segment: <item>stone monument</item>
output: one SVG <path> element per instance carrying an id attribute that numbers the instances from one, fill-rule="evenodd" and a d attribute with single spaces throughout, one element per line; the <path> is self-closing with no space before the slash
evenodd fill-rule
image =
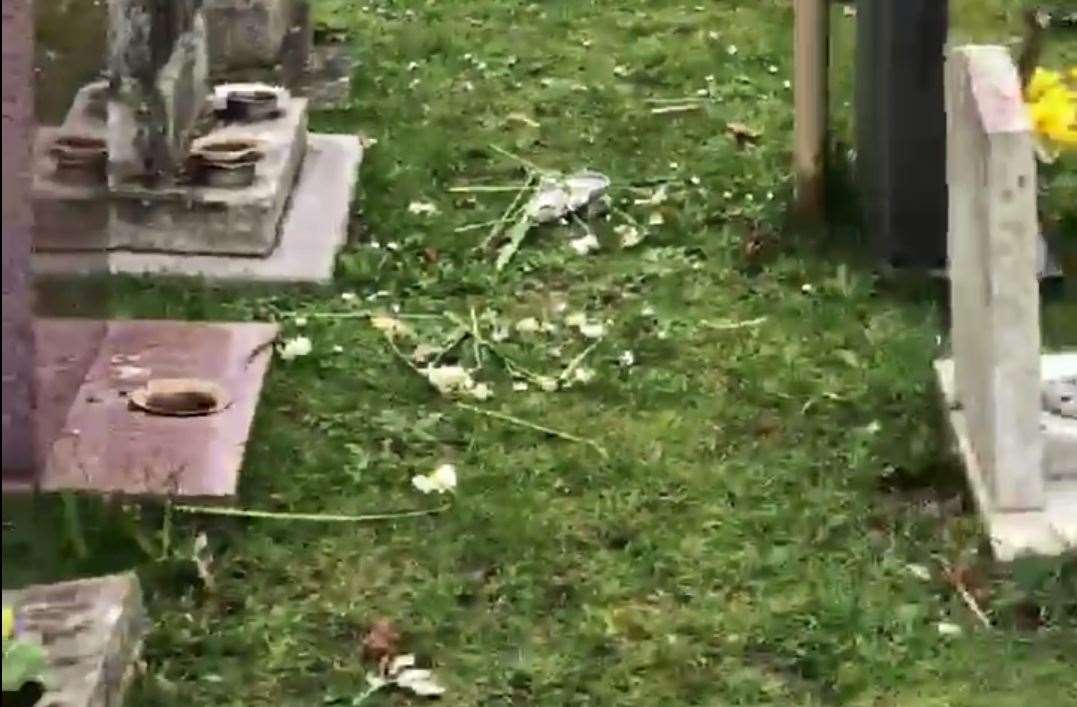
<path id="1" fill-rule="evenodd" d="M 307 128 L 308 101 L 279 86 L 255 83 L 209 84 L 212 30 L 206 16 L 224 3 L 199 0 L 109 0 L 108 77 L 80 89 L 62 125 L 39 130 L 34 163 L 35 265 L 40 273 L 79 274 L 102 270 L 127 273 L 191 275 L 221 279 L 326 282 L 331 278 L 336 251 L 343 245 L 361 154 L 358 137 L 309 134 Z M 276 51 L 276 40 L 290 26 L 268 11 L 279 4 L 251 0 L 244 4 L 273 29 L 273 36 L 246 42 L 263 50 L 240 53 L 230 41 L 218 38 L 225 55 L 256 62 Z"/>
<path id="2" fill-rule="evenodd" d="M 997 557 L 1008 560 L 1025 553 L 1053 554 L 1077 547 L 1077 419 L 1074 412 L 1077 354 L 1040 355 L 1036 173 L 1031 129 L 1016 68 L 1004 47 L 972 46 L 953 49 L 947 61 L 946 88 L 948 133 L 949 242 L 953 359 L 937 362 L 938 377 L 951 409 L 950 416 L 971 486 L 987 525 Z"/>

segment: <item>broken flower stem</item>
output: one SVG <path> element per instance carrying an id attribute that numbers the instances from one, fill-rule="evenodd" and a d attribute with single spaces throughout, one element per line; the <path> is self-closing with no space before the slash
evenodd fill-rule
<path id="1" fill-rule="evenodd" d="M 460 402 L 456 402 L 457 407 L 474 413 L 492 418 L 559 438 L 591 447 L 604 459 L 609 459 L 609 453 L 595 441 L 551 428 L 510 415 L 485 409 L 480 407 Z"/>
<path id="2" fill-rule="evenodd" d="M 213 506 L 179 505 L 169 505 L 174 512 L 189 514 L 234 517 L 257 519 L 299 521 L 334 523 L 357 523 L 390 520 L 426 516 L 444 512 L 452 506 L 451 502 L 433 508 L 391 512 L 353 515 L 341 514 L 298 513 L 262 511 Z"/>
<path id="3" fill-rule="evenodd" d="M 553 171 L 545 169 L 530 161 L 507 150 L 491 143 L 490 147 L 495 151 L 510 159 L 515 161 L 526 167 L 532 175 L 537 174 L 549 174 Z"/>
<path id="4" fill-rule="evenodd" d="M 523 207 L 522 202 L 524 198 L 535 185 L 535 179 L 534 175 L 530 175 L 525 185 L 519 189 L 515 197 L 501 217 L 497 220 L 486 238 L 482 243 L 480 248 L 485 249 L 502 233 L 505 227 Z"/>
<path id="5" fill-rule="evenodd" d="M 593 351 L 602 343 L 602 339 L 600 338 L 589 345 L 578 355 L 571 360 L 559 377 L 562 382 L 567 381 L 574 372 Z"/>
<path id="6" fill-rule="evenodd" d="M 477 366 L 481 368 L 483 366 L 482 339 L 479 329 L 479 325 L 476 313 L 474 307 L 470 307 L 471 332 L 473 340 L 473 352 Z"/>

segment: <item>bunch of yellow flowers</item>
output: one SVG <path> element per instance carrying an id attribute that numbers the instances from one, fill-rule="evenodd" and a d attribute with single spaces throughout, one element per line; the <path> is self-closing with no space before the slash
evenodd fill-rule
<path id="1" fill-rule="evenodd" d="M 1040 138 L 1042 145 L 1049 154 L 1056 154 L 1062 150 L 1077 150 L 1077 66 L 1073 66 L 1065 73 L 1037 67 L 1026 89 L 1026 102 L 1028 103 L 1035 133 Z"/>

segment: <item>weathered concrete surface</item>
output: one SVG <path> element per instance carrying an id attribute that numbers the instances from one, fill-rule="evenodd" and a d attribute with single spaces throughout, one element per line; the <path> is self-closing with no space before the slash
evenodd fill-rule
<path id="1" fill-rule="evenodd" d="M 4 605 L 14 605 L 21 631 L 40 639 L 47 653 L 49 674 L 56 684 L 38 701 L 40 705 L 62 707 L 111 707 L 123 704 L 123 695 L 137 667 L 142 641 L 148 627 L 138 580 L 133 573 L 36 586 L 4 593 Z"/>
<path id="2" fill-rule="evenodd" d="M 285 40 L 295 21 L 296 0 L 206 0 L 205 11 L 208 29 L 211 62 L 214 72 L 274 66 L 280 62 Z"/>
<path id="3" fill-rule="evenodd" d="M 3 164 L 2 173 L 2 254 L 3 260 L 2 285 L 2 465 L 4 478 L 31 478 L 37 466 L 33 430 L 33 361 L 34 355 L 31 310 L 30 263 L 33 216 L 30 201 L 31 148 L 33 125 L 33 4 L 31 0 L 8 0 L 2 6 L 3 75 L 2 90 Z"/>
<path id="4" fill-rule="evenodd" d="M 73 490 L 134 496 L 176 497 L 208 501 L 234 501 L 245 449 L 272 350 L 267 344 L 277 335 L 277 325 L 257 323 L 196 323 L 165 321 L 135 321 L 39 320 L 37 329 L 41 347 L 51 352 L 63 345 L 79 347 L 77 361 L 43 359 L 41 363 L 42 402 L 50 429 L 39 431 L 49 441 L 45 466 L 39 485 L 46 491 Z M 213 380 L 224 388 L 233 401 L 227 409 L 209 416 L 180 418 L 156 416 L 131 409 L 127 396 L 153 378 L 199 378 Z"/>
<path id="5" fill-rule="evenodd" d="M 306 151 L 307 108 L 305 99 L 286 97 L 280 117 L 255 123 L 222 125 L 209 131 L 200 139 L 252 138 L 261 142 L 266 155 L 257 163 L 255 182 L 247 188 L 225 188 L 191 185 L 161 185 L 150 187 L 132 183 L 113 185 L 72 185 L 59 180 L 47 148 L 60 131 L 43 129 L 39 131 L 34 182 L 34 206 L 38 222 L 34 242 L 36 250 L 64 252 L 113 250 L 265 256 L 276 248 L 284 212 Z M 83 125 L 92 130 L 92 117 L 71 117 L 64 125 Z"/>
<path id="6" fill-rule="evenodd" d="M 1004 47 L 971 46 L 953 49 L 947 61 L 949 231 L 948 237 L 956 401 L 962 406 L 969 441 L 995 510 L 1036 510 L 1044 508 L 1043 437 L 1041 427 L 1039 297 L 1037 276 L 1037 244 L 1036 177 L 1031 130 L 1016 71 L 1008 52 Z"/>
<path id="7" fill-rule="evenodd" d="M 935 363 L 937 379 L 949 412 L 950 427 L 976 502 L 988 533 L 994 555 L 1002 561 L 1009 561 L 1023 555 L 1056 555 L 1077 550 L 1077 479 L 1070 475 L 1051 475 L 1045 469 L 1021 468 L 1023 473 L 1038 474 L 1044 477 L 1044 503 L 1036 510 L 1012 512 L 999 508 L 993 498 L 970 437 L 966 410 L 958 405 L 954 395 L 954 360 L 946 359 Z M 1043 355 L 1044 374 L 1051 376 L 1077 367 L 1077 353 Z M 1047 434 L 1047 459 L 1067 453 L 1057 444 L 1073 443 L 1077 430 L 1071 425 L 1061 431 L 1065 439 Z M 1047 425 L 1047 413 L 1037 417 Z"/>
<path id="8" fill-rule="evenodd" d="M 281 238 L 278 247 L 266 257 L 248 257 L 146 253 L 115 250 L 103 258 L 91 252 L 37 252 L 34 257 L 35 272 L 50 275 L 85 275 L 105 272 L 142 275 L 176 275 L 207 278 L 211 280 L 326 283 L 332 280 L 336 254 L 346 241 L 349 215 L 362 158 L 362 151 L 358 138 L 352 136 L 309 134 L 307 153 L 281 229 Z"/>
<path id="9" fill-rule="evenodd" d="M 136 179 L 167 183 L 174 179 L 183 163 L 195 124 L 203 110 L 208 89 L 209 62 L 207 29 L 199 0 L 176 0 L 164 3 L 153 0 L 109 0 L 109 56 L 110 92 L 108 114 L 109 183 L 114 186 Z"/>

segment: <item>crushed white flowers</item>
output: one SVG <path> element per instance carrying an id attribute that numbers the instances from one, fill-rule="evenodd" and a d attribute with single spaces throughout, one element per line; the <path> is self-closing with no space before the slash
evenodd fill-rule
<path id="1" fill-rule="evenodd" d="M 454 465 L 446 463 L 439 466 L 433 471 L 426 475 L 417 475 L 412 478 L 412 486 L 422 494 L 429 494 L 433 493 L 442 494 L 454 491 L 457 485 L 457 473 Z"/>

